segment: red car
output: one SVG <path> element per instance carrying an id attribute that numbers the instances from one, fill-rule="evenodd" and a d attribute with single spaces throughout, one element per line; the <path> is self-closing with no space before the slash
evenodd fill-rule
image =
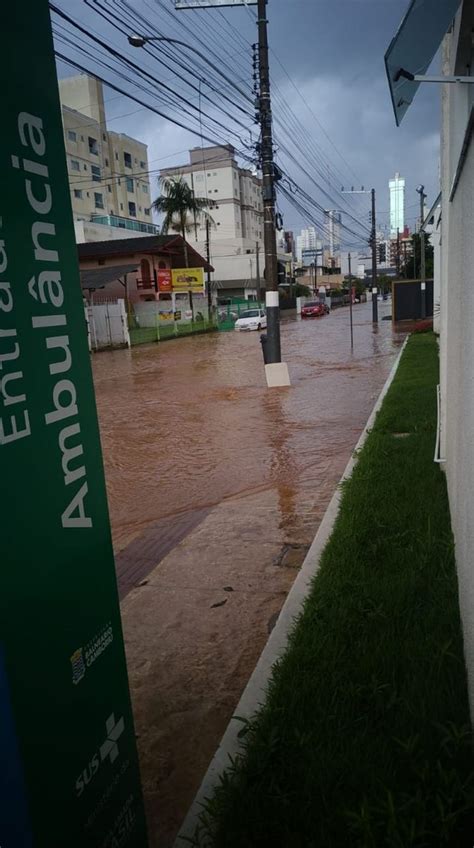
<path id="1" fill-rule="evenodd" d="M 312 301 L 304 304 L 301 311 L 301 318 L 310 317 L 317 317 L 326 314 L 326 310 L 324 304 L 317 301 Z"/>

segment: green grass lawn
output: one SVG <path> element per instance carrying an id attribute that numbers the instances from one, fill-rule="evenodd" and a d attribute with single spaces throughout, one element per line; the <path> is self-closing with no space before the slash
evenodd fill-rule
<path id="1" fill-rule="evenodd" d="M 436 420 L 437 344 L 432 333 L 411 337 L 395 378 L 350 480 L 345 485 L 340 513 L 303 612 L 294 629 L 286 654 L 275 668 L 265 705 L 252 723 L 243 726 L 243 750 L 208 803 L 194 844 L 228 847 L 341 848 L 348 846 L 400 848 L 447 845 L 472 848 L 474 841 L 474 768 L 452 536 L 444 475 L 433 461 Z"/>

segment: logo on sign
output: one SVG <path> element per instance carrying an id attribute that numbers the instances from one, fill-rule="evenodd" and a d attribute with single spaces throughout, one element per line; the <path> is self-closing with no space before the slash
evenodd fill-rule
<path id="1" fill-rule="evenodd" d="M 75 784 L 77 797 L 80 797 L 96 775 L 104 762 L 108 760 L 110 764 L 113 764 L 119 756 L 119 747 L 118 743 L 125 729 L 124 719 L 121 718 L 116 721 L 114 712 L 106 719 L 106 738 L 97 751 L 95 751 L 92 757 L 77 779 Z"/>
<path id="2" fill-rule="evenodd" d="M 84 678 L 86 672 L 111 644 L 113 640 L 113 630 L 112 625 L 110 622 L 83 647 L 78 648 L 72 655 L 70 659 L 72 670 L 72 681 L 75 686 Z"/>
<path id="3" fill-rule="evenodd" d="M 74 652 L 70 659 L 72 668 L 72 681 L 75 686 L 84 678 L 86 672 L 86 668 L 83 654 L 83 650 L 84 649 L 80 648 Z"/>

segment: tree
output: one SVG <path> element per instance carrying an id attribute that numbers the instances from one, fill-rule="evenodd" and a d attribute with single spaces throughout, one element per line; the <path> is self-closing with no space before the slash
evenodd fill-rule
<path id="1" fill-rule="evenodd" d="M 180 233 L 183 239 L 183 246 L 185 262 L 185 266 L 189 268 L 188 248 L 186 240 L 186 234 L 192 227 L 197 218 L 207 218 L 210 222 L 214 223 L 206 209 L 212 206 L 212 202 L 204 198 L 196 198 L 193 191 L 182 175 L 169 178 L 164 177 L 159 179 L 161 194 L 153 201 L 152 206 L 154 210 L 165 215 L 161 228 L 162 234 L 167 234 L 170 229 Z M 194 319 L 192 291 L 189 291 L 190 308 Z M 191 223 L 189 216 L 193 219 Z"/>
<path id="2" fill-rule="evenodd" d="M 413 234 L 412 237 L 413 250 L 415 255 L 408 258 L 404 269 L 404 274 L 407 279 L 420 279 L 421 267 L 420 263 L 421 257 L 421 242 L 419 234 Z M 429 235 L 425 235 L 425 263 L 426 279 L 433 279 L 433 269 L 434 263 L 433 252 L 433 247 L 429 241 Z"/>

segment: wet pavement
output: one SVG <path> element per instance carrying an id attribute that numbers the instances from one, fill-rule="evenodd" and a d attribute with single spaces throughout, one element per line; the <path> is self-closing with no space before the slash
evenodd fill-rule
<path id="1" fill-rule="evenodd" d="M 351 355 L 348 308 L 319 319 L 285 318 L 282 323 L 282 348 L 293 380 L 290 389 L 266 389 L 258 334 L 218 333 L 96 355 L 93 364 L 114 543 L 121 591 L 123 622 L 152 848 L 169 848 L 250 675 L 400 347 L 405 334 L 394 334 L 389 320 L 372 327 L 370 303 L 354 307 L 354 351 Z M 381 317 L 390 312 L 390 304 L 379 304 Z"/>

